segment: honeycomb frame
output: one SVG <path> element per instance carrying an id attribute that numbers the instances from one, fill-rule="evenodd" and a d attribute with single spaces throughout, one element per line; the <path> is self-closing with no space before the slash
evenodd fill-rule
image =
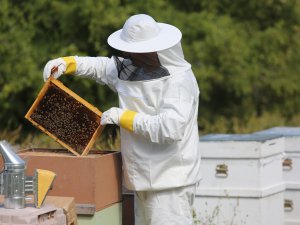
<path id="1" fill-rule="evenodd" d="M 86 156 L 89 152 L 96 139 L 97 136 L 101 134 L 104 128 L 100 123 L 102 114 L 102 112 L 85 100 L 68 88 L 61 82 L 51 77 L 50 77 L 43 86 L 34 102 L 24 117 L 33 124 L 33 125 L 59 143 L 64 147 L 77 156 Z"/>

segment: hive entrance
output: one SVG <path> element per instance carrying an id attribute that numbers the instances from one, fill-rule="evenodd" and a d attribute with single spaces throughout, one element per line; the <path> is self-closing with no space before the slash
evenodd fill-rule
<path id="1" fill-rule="evenodd" d="M 67 88 L 60 82 L 54 79 L 50 79 L 45 84 L 38 97 L 25 117 L 36 126 L 60 143 L 65 147 L 77 155 L 86 155 L 93 143 L 96 137 L 103 128 L 100 124 L 100 121 L 102 113 L 83 99 Z"/>

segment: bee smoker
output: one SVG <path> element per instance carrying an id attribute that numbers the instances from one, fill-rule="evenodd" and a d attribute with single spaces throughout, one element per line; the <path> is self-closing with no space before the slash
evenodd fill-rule
<path id="1" fill-rule="evenodd" d="M 10 144 L 3 139 L 0 143 L 0 152 L 3 159 L 4 167 L 0 174 L 0 194 L 4 196 L 4 208 L 15 209 L 24 208 L 27 200 L 32 199 L 25 196 L 32 194 L 34 195 L 34 203 L 35 207 L 40 208 L 45 198 L 48 191 L 51 186 L 55 176 L 53 172 L 45 170 L 36 170 L 34 176 L 26 176 L 25 173 L 26 165 L 25 161 L 18 156 L 15 152 L 14 148 Z"/>

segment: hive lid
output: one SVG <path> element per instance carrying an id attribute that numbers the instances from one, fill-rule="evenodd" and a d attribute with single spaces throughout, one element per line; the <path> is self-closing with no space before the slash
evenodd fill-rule
<path id="1" fill-rule="evenodd" d="M 47 82 L 45 83 L 33 104 L 25 116 L 31 123 L 77 156 L 82 156 L 87 155 L 93 144 L 96 138 L 102 131 L 104 127 L 100 124 L 102 112 L 83 99 L 56 79 L 49 78 Z"/>
<path id="2" fill-rule="evenodd" d="M 285 152 L 300 152 L 300 127 L 275 127 L 257 132 L 254 133 L 254 134 L 279 135 L 284 137 L 285 139 Z"/>
<path id="3" fill-rule="evenodd" d="M 280 137 L 281 137 L 281 135 L 269 133 L 257 133 L 253 134 L 211 134 L 203 136 L 200 137 L 200 141 L 235 141 L 244 142 L 248 141 L 259 142 L 264 142 L 268 140 L 273 139 Z"/>
<path id="4" fill-rule="evenodd" d="M 256 134 L 271 134 L 280 135 L 285 137 L 289 137 L 298 136 L 300 137 L 300 127 L 275 127 L 268 129 L 253 133 Z"/>
<path id="5" fill-rule="evenodd" d="M 261 158 L 273 155 L 282 153 L 284 149 L 284 140 L 282 136 L 274 134 L 208 134 L 210 135 L 201 136 L 199 142 L 201 154 L 203 158 Z"/>

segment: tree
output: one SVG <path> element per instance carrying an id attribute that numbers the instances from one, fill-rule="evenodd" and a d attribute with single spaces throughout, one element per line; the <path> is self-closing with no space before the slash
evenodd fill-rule
<path id="1" fill-rule="evenodd" d="M 89 0 L 57 1 L 59 0 L 19 1 L 0 0 L 0 102 L 0 128 L 11 130 L 21 125 L 29 131 L 35 130 L 23 117 L 37 96 L 38 92 L 43 85 L 42 73 L 45 63 L 50 59 L 68 55 L 91 56 L 109 56 L 120 53 L 109 47 L 106 42 L 107 37 L 114 31 L 121 28 L 125 20 L 131 15 L 138 13 L 146 13 L 152 15 L 156 20 L 172 24 L 178 27 L 183 33 L 182 43 L 186 57 L 192 65 L 201 89 L 199 123 L 202 130 L 210 130 L 209 126 L 221 120 L 226 121 L 227 132 L 234 132 L 234 120 L 244 124 L 252 118 L 267 115 L 279 115 L 287 123 L 300 113 L 299 59 L 299 51 L 294 51 L 300 47 L 300 2 L 296 0 L 285 1 L 279 0 L 266 0 L 240 1 L 218 0 L 189 1 L 151 0 L 144 1 L 118 0 L 99 1 Z M 106 87 L 100 86 L 92 81 L 64 75 L 61 80 L 69 87 L 81 96 L 103 111 L 117 104 L 117 96 Z"/>

